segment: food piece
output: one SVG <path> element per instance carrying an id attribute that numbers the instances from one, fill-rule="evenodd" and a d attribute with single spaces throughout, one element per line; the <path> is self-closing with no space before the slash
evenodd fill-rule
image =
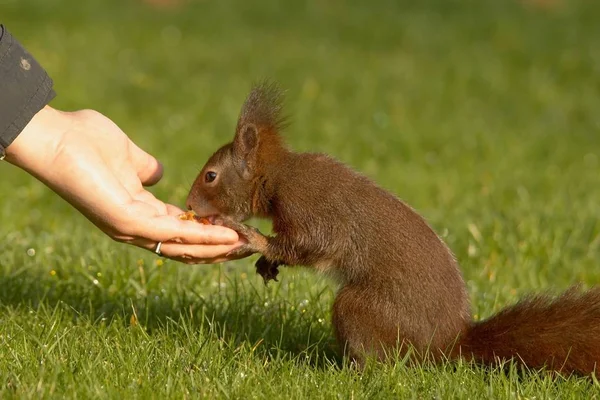
<path id="1" fill-rule="evenodd" d="M 193 221 L 201 223 L 205 225 L 212 225 L 208 218 L 202 217 L 197 216 L 194 211 L 191 211 L 191 210 L 179 215 L 179 219 Z"/>
<path id="2" fill-rule="evenodd" d="M 196 216 L 197 215 L 193 212 L 195 211 L 188 211 L 184 213 L 179 215 L 179 219 L 182 220 L 194 220 Z"/>

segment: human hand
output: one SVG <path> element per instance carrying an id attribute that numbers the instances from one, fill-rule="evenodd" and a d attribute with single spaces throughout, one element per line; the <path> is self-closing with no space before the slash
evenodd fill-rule
<path id="1" fill-rule="evenodd" d="M 157 160 L 136 146 L 119 127 L 106 117 L 94 111 L 61 112 L 46 105 L 34 118 L 6 150 L 6 160 L 35 176 L 72 205 L 112 239 L 153 251 L 158 242 L 162 242 L 161 251 L 163 256 L 189 264 L 222 262 L 233 258 L 225 255 L 243 244 L 235 231 L 221 226 L 204 225 L 191 221 L 179 220 L 178 215 L 184 211 L 173 205 L 163 203 L 143 188 L 158 182 L 162 176 L 162 167 Z"/>

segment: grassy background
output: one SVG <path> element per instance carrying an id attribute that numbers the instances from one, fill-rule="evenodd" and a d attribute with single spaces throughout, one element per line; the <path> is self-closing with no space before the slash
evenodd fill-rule
<path id="1" fill-rule="evenodd" d="M 269 76 L 289 89 L 288 104 L 294 120 L 286 135 L 293 148 L 328 152 L 364 172 L 418 209 L 443 236 L 460 260 L 471 295 L 476 319 L 487 317 L 526 293 L 541 290 L 558 291 L 580 281 L 585 287 L 600 282 L 600 28 L 600 3 L 588 0 L 518 2 L 509 0 L 335 1 L 197 1 L 175 9 L 153 8 L 139 1 L 0 0 L 1 20 L 50 72 L 59 96 L 52 104 L 59 109 L 94 108 L 113 118 L 137 143 L 163 161 L 167 174 L 153 192 L 166 201 L 182 205 L 192 179 L 211 152 L 232 136 L 237 113 L 252 81 Z M 360 376 L 339 363 L 329 321 L 335 286 L 308 271 L 284 269 L 279 282 L 265 288 L 252 269 L 254 258 L 222 265 L 190 267 L 157 260 L 152 254 L 111 242 L 43 185 L 8 165 L 0 165 L 0 397 L 192 398 L 201 396 L 227 398 L 588 398 L 600 396 L 600 386 L 583 378 L 551 379 L 544 374 L 490 373 L 462 364 L 436 367 L 371 366 Z"/>

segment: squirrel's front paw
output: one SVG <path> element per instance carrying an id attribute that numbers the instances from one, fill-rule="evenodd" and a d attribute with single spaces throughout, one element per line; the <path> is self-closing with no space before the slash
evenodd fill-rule
<path id="1" fill-rule="evenodd" d="M 239 233 L 242 233 L 251 227 L 249 227 L 241 222 L 239 222 L 230 217 L 226 216 L 218 216 L 213 219 L 213 224 L 226 227 L 236 231 Z"/>
<path id="2" fill-rule="evenodd" d="M 266 237 L 257 229 L 234 220 L 228 217 L 218 217 L 213 221 L 217 225 L 221 225 L 236 231 L 246 239 L 248 243 L 230 252 L 231 255 L 244 255 L 242 254 L 250 255 L 257 252 L 264 253 L 268 242 Z"/>
<path id="3" fill-rule="evenodd" d="M 253 248 L 253 246 L 248 243 L 247 243 L 227 253 L 225 257 L 230 258 L 238 259 L 247 257 L 253 254 L 257 253 L 257 250 Z"/>
<path id="4" fill-rule="evenodd" d="M 256 272 L 263 277 L 264 283 L 266 286 L 270 280 L 278 281 L 277 276 L 279 272 L 278 268 L 280 264 L 270 262 L 262 255 L 255 264 L 256 268 Z"/>

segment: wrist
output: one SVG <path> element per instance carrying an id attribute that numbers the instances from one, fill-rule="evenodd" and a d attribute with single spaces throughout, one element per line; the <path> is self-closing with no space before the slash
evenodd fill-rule
<path id="1" fill-rule="evenodd" d="M 34 116 L 12 143 L 5 150 L 5 161 L 23 169 L 37 176 L 41 175 L 43 171 L 50 167 L 55 157 L 59 150 L 63 135 L 69 128 L 72 122 L 69 114 L 56 110 L 49 106 L 46 106 L 34 115 Z"/>

